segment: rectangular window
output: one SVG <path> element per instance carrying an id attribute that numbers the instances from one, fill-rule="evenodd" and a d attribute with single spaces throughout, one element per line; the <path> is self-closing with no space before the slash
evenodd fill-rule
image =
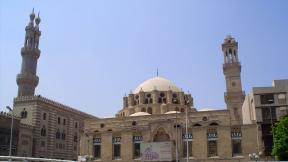
<path id="1" fill-rule="evenodd" d="M 94 158 L 97 159 L 101 159 L 101 138 L 95 138 L 93 139 L 94 149 Z"/>
<path id="2" fill-rule="evenodd" d="M 134 147 L 133 156 L 134 159 L 140 158 L 140 143 L 134 143 Z"/>
<path id="3" fill-rule="evenodd" d="M 284 94 L 278 94 L 278 100 L 279 104 L 286 104 L 286 95 Z"/>
<path id="4" fill-rule="evenodd" d="M 260 95 L 260 100 L 261 104 L 274 104 L 274 94 L 263 94 L 265 95 Z"/>
<path id="5" fill-rule="evenodd" d="M 241 147 L 241 140 L 239 139 L 232 139 L 232 156 L 237 156 L 241 155 L 242 152 Z"/>
<path id="6" fill-rule="evenodd" d="M 238 156 L 242 154 L 241 141 L 242 136 L 241 129 L 242 128 L 232 128 L 231 132 L 232 146 L 232 156 Z"/>
<path id="7" fill-rule="evenodd" d="M 208 157 L 213 157 L 218 155 L 217 152 L 217 145 L 218 135 L 216 129 L 209 129 L 207 132 L 207 136 L 208 144 L 207 142 L 208 153 Z"/>
<path id="8" fill-rule="evenodd" d="M 114 137 L 112 138 L 113 150 L 113 160 L 121 159 L 121 137 Z"/>
<path id="9" fill-rule="evenodd" d="M 101 145 L 94 145 L 94 158 L 97 159 L 101 159 Z"/>
<path id="10" fill-rule="evenodd" d="M 192 141 L 188 141 L 184 141 L 183 144 L 183 156 L 184 158 L 187 157 L 187 142 L 188 142 L 188 157 L 192 157 Z"/>
<path id="11" fill-rule="evenodd" d="M 187 157 L 187 142 L 188 144 L 188 157 L 192 157 L 192 140 L 193 138 L 192 133 L 188 133 L 187 135 L 185 134 L 182 135 L 183 145 L 183 156 L 184 158 Z"/>
<path id="12" fill-rule="evenodd" d="M 141 143 L 143 138 L 141 137 L 143 136 L 133 136 L 133 158 L 135 159 L 140 158 L 140 143 Z"/>
<path id="13" fill-rule="evenodd" d="M 262 117 L 264 122 L 271 122 L 271 120 L 274 121 L 277 119 L 276 116 L 276 111 L 275 107 L 269 107 L 267 108 L 262 108 Z"/>
<path id="14" fill-rule="evenodd" d="M 208 141 L 208 157 L 218 156 L 217 155 L 217 141 L 215 140 L 210 140 L 212 141 Z"/>

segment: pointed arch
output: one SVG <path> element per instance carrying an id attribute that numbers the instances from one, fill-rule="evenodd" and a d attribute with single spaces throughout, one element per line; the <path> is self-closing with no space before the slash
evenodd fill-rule
<path id="1" fill-rule="evenodd" d="M 216 122 L 213 122 L 208 125 L 212 126 L 216 126 L 220 125 Z"/>
<path id="2" fill-rule="evenodd" d="M 159 142 L 170 141 L 170 137 L 168 133 L 167 133 L 163 127 L 159 127 L 161 128 L 158 128 L 156 132 L 153 136 L 153 141 L 155 142 Z"/>

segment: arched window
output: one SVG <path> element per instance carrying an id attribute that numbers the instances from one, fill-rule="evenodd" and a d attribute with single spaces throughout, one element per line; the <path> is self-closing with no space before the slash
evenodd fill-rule
<path id="1" fill-rule="evenodd" d="M 181 108 L 181 112 L 184 113 L 185 111 L 185 109 L 183 108 Z"/>
<path id="2" fill-rule="evenodd" d="M 41 136 L 46 136 L 46 129 L 44 125 L 41 130 Z"/>
<path id="3" fill-rule="evenodd" d="M 162 103 L 162 98 L 160 96 L 158 99 L 158 103 Z"/>
<path id="4" fill-rule="evenodd" d="M 64 129 L 61 136 L 62 140 L 65 140 L 66 136 Z"/>
<path id="5" fill-rule="evenodd" d="M 166 103 L 166 101 L 165 94 L 162 92 L 161 92 L 158 99 L 158 103 Z"/>
<path id="6" fill-rule="evenodd" d="M 46 113 L 43 113 L 43 120 L 46 120 Z"/>
<path id="7" fill-rule="evenodd" d="M 56 134 L 56 139 L 60 139 L 60 131 L 61 130 L 57 129 Z"/>
<path id="8" fill-rule="evenodd" d="M 177 99 L 177 94 L 175 93 L 173 93 L 172 98 L 172 103 L 174 104 L 178 104 L 179 102 L 178 97 Z"/>
<path id="9" fill-rule="evenodd" d="M 73 140 L 74 142 L 78 142 L 78 137 L 76 132 L 74 135 L 74 139 Z"/>
<path id="10" fill-rule="evenodd" d="M 230 63 L 234 62 L 233 61 L 233 55 L 231 47 L 229 50 L 228 61 Z"/>
<path id="11" fill-rule="evenodd" d="M 153 99 L 151 98 L 151 94 L 149 93 L 147 94 L 146 95 L 145 103 L 148 104 L 152 104 L 153 103 Z"/>
<path id="12" fill-rule="evenodd" d="M 145 99 L 145 104 L 148 104 L 149 102 L 148 98 Z"/>
<path id="13" fill-rule="evenodd" d="M 145 108 L 141 108 L 141 112 L 146 112 L 146 109 Z"/>
<path id="14" fill-rule="evenodd" d="M 147 112 L 150 114 L 152 114 L 152 108 L 150 107 L 149 106 Z"/>
<path id="15" fill-rule="evenodd" d="M 59 116 L 58 118 L 58 124 L 62 123 L 61 122 L 61 118 Z"/>
<path id="16" fill-rule="evenodd" d="M 27 118 L 27 110 L 26 112 L 25 107 L 21 113 L 21 118 Z"/>
<path id="17" fill-rule="evenodd" d="M 79 127 L 78 126 L 78 123 L 76 121 L 75 123 L 75 128 Z"/>

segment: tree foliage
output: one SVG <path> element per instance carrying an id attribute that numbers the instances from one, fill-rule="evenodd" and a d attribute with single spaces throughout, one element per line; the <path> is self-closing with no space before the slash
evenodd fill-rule
<path id="1" fill-rule="evenodd" d="M 275 123 L 273 127 L 272 128 L 274 145 L 273 146 L 272 155 L 276 157 L 278 161 L 279 160 L 288 160 L 288 117 L 286 114 L 286 116 L 280 119 L 279 122 Z"/>

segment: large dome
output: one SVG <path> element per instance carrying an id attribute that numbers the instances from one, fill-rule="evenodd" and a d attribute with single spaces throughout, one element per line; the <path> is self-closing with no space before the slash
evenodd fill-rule
<path id="1" fill-rule="evenodd" d="M 149 92 L 155 90 L 161 91 L 165 91 L 172 90 L 174 92 L 181 92 L 181 89 L 179 88 L 172 82 L 171 81 L 164 78 L 160 77 L 157 76 L 147 80 L 142 83 L 135 89 L 133 93 L 136 94 L 140 92 L 140 91 Z"/>

